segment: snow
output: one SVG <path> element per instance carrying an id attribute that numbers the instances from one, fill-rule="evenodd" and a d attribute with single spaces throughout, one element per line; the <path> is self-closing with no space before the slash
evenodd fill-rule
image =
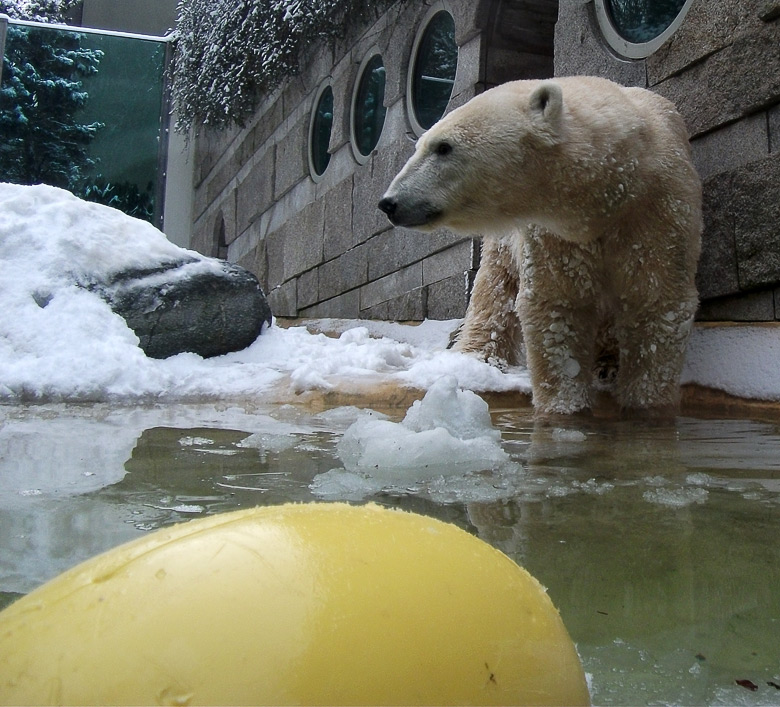
<path id="1" fill-rule="evenodd" d="M 3 0 L 0 4 L 0 13 L 6 14 L 12 18 L 26 20 L 30 20 L 40 22 L 57 22 L 62 20 L 61 14 L 73 3 L 67 0 Z"/>
<path id="2" fill-rule="evenodd" d="M 268 0 L 188 0 L 179 4 L 176 25 L 176 56 L 173 65 L 173 98 L 178 118 L 177 129 L 185 135 L 192 126 L 205 125 L 243 124 L 252 114 L 259 96 L 273 92 L 287 77 L 299 73 L 301 61 L 319 42 L 341 38 L 349 16 L 378 16 L 390 0 Z"/>
<path id="3" fill-rule="evenodd" d="M 445 347 L 460 321 L 427 321 L 415 327 L 382 322 L 329 320 L 287 329 L 275 325 L 265 330 L 252 345 L 242 351 L 208 360 L 188 353 L 161 360 L 147 358 L 137 345 L 137 337 L 103 300 L 87 287 L 109 282 L 119 270 L 152 268 L 162 262 L 192 259 L 192 269 L 218 267 L 219 262 L 173 245 L 153 226 L 105 206 L 84 202 L 65 191 L 45 186 L 0 185 L 0 402 L 45 401 L 147 402 L 201 401 L 275 397 L 282 399 L 312 391 L 341 390 L 384 385 L 429 390 L 447 376 L 449 397 L 456 387 L 476 391 L 531 391 L 527 370 L 515 367 L 505 371 Z M 683 379 L 749 398 L 780 400 L 780 328 L 774 326 L 698 327 L 692 335 Z"/>
<path id="4" fill-rule="evenodd" d="M 403 327 L 382 322 L 334 322 L 337 338 L 299 326 L 286 329 L 272 325 L 246 350 L 208 360 L 193 354 L 182 354 L 164 360 L 148 359 L 138 347 L 137 337 L 100 297 L 85 287 L 108 282 L 119 270 L 152 268 L 163 262 L 192 258 L 190 269 L 217 267 L 219 262 L 173 245 L 154 227 L 111 208 L 81 201 L 63 190 L 45 186 L 27 187 L 3 184 L 0 188 L 0 363 L 0 401 L 45 400 L 82 401 L 168 401 L 253 397 L 281 387 L 283 394 L 298 394 L 312 390 L 330 390 L 361 382 L 372 385 L 391 381 L 398 385 L 426 389 L 445 373 L 454 376 L 462 387 L 484 390 L 530 390 L 527 373 L 519 369 L 506 373 L 477 360 L 445 350 L 450 334 L 459 322 L 426 322 L 418 327 Z"/>
<path id="5" fill-rule="evenodd" d="M 780 328 L 773 324 L 766 325 L 736 326 L 704 326 L 694 328 L 689 342 L 685 367 L 681 379 L 681 383 L 693 383 L 727 392 L 740 398 L 780 401 Z"/>

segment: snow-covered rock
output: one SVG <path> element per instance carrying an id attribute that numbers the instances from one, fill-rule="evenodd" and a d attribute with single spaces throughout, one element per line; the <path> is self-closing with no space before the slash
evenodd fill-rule
<path id="1" fill-rule="evenodd" d="M 0 184 L 0 260 L 4 266 L 0 300 L 4 300 L 6 318 L 16 313 L 25 321 L 9 322 L 9 344 L 18 336 L 26 339 L 30 328 L 76 324 L 70 334 L 74 337 L 92 336 L 97 340 L 109 337 L 117 325 L 106 318 L 103 331 L 98 324 L 87 335 L 80 322 L 65 316 L 62 309 L 98 296 L 123 318 L 138 338 L 136 342 L 148 356 L 160 358 L 188 351 L 210 357 L 240 350 L 251 344 L 271 320 L 271 313 L 256 277 L 240 267 L 181 248 L 168 241 L 162 233 L 149 224 L 102 205 L 82 201 L 66 191 L 52 187 Z M 98 301 L 78 308 L 98 314 Z"/>
<path id="2" fill-rule="evenodd" d="M 98 286 L 96 290 L 126 322 L 139 338 L 139 345 L 149 357 L 164 358 L 184 352 L 192 352 L 204 357 L 218 356 L 243 349 L 253 343 L 265 325 L 271 326 L 272 314 L 259 282 L 253 274 L 241 267 L 226 262 L 187 258 L 172 266 L 168 264 L 144 272 L 126 271 L 118 274 L 110 284 Z"/>

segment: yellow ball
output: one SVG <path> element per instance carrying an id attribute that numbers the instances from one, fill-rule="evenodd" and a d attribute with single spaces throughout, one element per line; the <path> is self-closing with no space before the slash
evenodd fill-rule
<path id="1" fill-rule="evenodd" d="M 89 560 L 27 595 L 0 613 L 0 704 L 168 704 L 588 704 L 589 696 L 578 656 L 556 609 L 539 583 L 503 554 L 458 528 L 430 518 L 371 505 L 305 504 L 251 509 L 215 516 L 164 529 Z"/>

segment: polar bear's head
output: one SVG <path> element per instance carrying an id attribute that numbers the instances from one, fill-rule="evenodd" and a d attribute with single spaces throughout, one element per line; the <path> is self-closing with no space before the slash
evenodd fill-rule
<path id="1" fill-rule="evenodd" d="M 502 228 L 520 218 L 533 218 L 544 193 L 544 164 L 562 137 L 563 97 L 561 87 L 554 81 L 522 81 L 502 85 L 476 97 L 443 118 L 419 139 L 414 153 L 390 185 L 378 205 L 394 225 L 424 230 L 445 226 L 463 232 L 487 231 Z"/>

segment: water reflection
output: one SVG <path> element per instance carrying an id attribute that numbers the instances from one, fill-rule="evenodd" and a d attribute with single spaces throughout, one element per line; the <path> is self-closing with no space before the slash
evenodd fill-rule
<path id="1" fill-rule="evenodd" d="M 520 562 L 548 588 L 592 676 L 593 701 L 598 704 L 778 704 L 780 696 L 780 532 L 780 433 L 775 425 L 745 421 L 680 418 L 674 425 L 651 427 L 630 422 L 577 421 L 562 427 L 535 425 L 527 411 L 498 410 L 492 416 L 516 465 L 514 474 L 482 472 L 411 485 L 369 487 L 362 499 L 438 517 L 473 532 Z M 317 500 L 315 478 L 340 467 L 336 444 L 359 412 L 351 407 L 317 413 L 298 406 L 217 408 L 213 405 L 118 409 L 54 405 L 0 408 L 0 593 L 23 593 L 78 561 L 159 526 L 245 506 Z"/>

